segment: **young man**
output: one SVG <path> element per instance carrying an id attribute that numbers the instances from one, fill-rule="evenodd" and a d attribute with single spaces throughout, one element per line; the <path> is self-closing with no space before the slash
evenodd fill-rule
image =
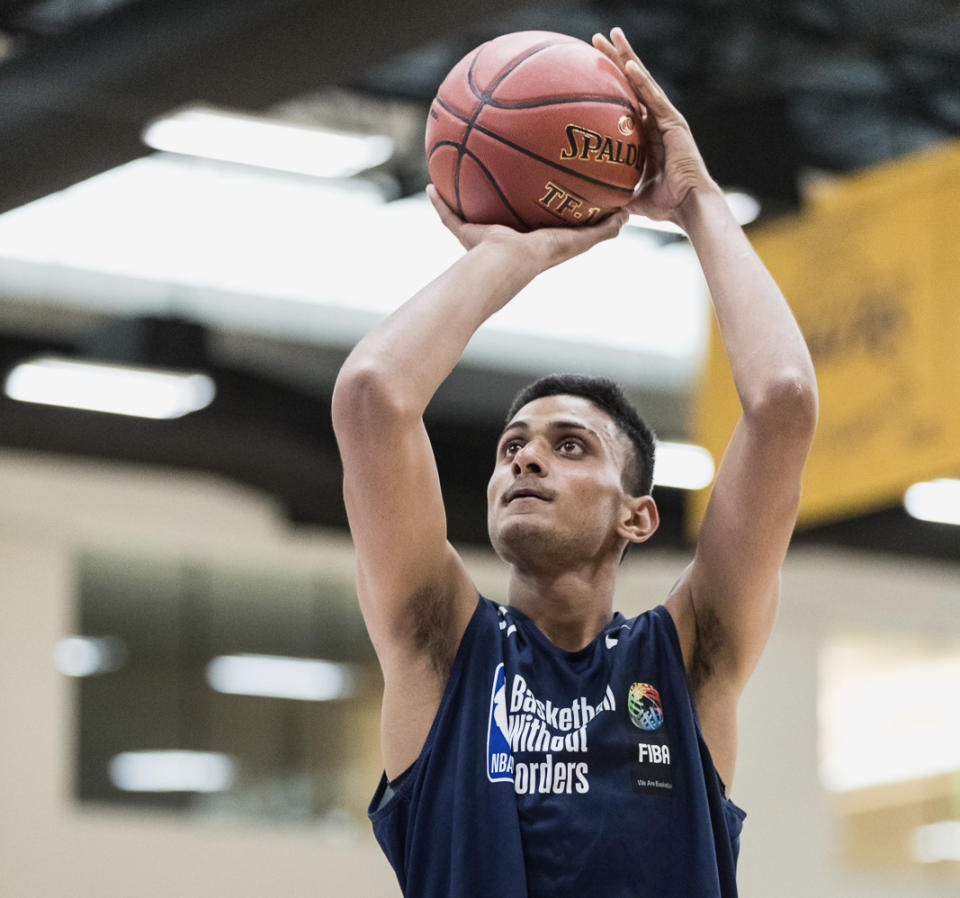
<path id="1" fill-rule="evenodd" d="M 468 253 L 360 341 L 340 373 L 333 400 L 333 418 L 344 466 L 344 495 L 358 560 L 357 595 L 385 677 L 381 735 L 385 774 L 370 809 L 374 827 L 407 896 L 712 898 L 736 895 L 735 868 L 743 813 L 726 795 L 735 773 L 737 701 L 769 636 L 777 607 L 779 572 L 795 520 L 801 472 L 817 417 L 816 383 L 806 346 L 783 297 L 728 211 L 721 192 L 709 176 L 686 123 L 640 63 L 619 28 L 593 42 L 625 72 L 645 110 L 649 161 L 631 211 L 680 224 L 696 250 L 709 285 L 743 411 L 720 466 L 694 556 L 662 605 L 630 621 L 612 611 L 615 574 L 627 545 L 648 540 L 659 520 L 650 492 L 652 436 L 610 383 L 564 377 L 536 385 L 520 397 L 499 443 L 487 497 L 490 538 L 498 554 L 512 566 L 507 607 L 482 599 L 447 536 L 441 490 L 421 414 L 479 326 L 537 274 L 619 233 L 627 212 L 593 227 L 516 232 L 506 227 L 465 224 L 427 188 L 442 220 Z"/>

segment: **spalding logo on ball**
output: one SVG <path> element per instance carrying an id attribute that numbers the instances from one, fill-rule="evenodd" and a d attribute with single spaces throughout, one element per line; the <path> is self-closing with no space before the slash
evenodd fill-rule
<path id="1" fill-rule="evenodd" d="M 623 73 L 602 53 L 580 39 L 542 30 L 510 33 L 478 46 L 457 63 L 441 84 L 430 109 L 426 130 L 426 152 L 431 179 L 443 200 L 468 222 L 505 224 L 523 231 L 546 226 L 593 224 L 630 202 L 640 177 L 644 159 L 643 137 L 635 93 Z"/>

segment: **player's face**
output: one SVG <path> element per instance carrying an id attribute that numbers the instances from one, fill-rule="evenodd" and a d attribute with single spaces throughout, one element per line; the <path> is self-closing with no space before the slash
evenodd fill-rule
<path id="1" fill-rule="evenodd" d="M 617 529 L 630 498 L 622 488 L 622 472 L 630 451 L 626 436 L 622 435 L 611 417 L 583 397 L 556 395 L 537 399 L 522 407 L 507 426 L 498 442 L 496 464 L 488 485 L 488 528 L 492 545 L 503 559 L 514 565 L 553 568 L 599 560 L 611 552 L 618 553 L 623 540 Z"/>

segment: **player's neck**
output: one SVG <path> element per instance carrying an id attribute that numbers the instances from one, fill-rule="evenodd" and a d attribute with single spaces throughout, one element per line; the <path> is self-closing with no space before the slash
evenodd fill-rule
<path id="1" fill-rule="evenodd" d="M 512 568 L 509 586 L 509 604 L 530 617 L 543 634 L 558 647 L 568 651 L 577 651 L 590 643 L 611 621 L 615 578 L 615 571 L 605 566 L 599 569 L 577 570 L 548 575 Z"/>

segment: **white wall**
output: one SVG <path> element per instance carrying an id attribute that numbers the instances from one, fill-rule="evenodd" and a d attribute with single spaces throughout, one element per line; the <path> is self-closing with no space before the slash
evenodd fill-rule
<path id="1" fill-rule="evenodd" d="M 957 566 L 838 551 L 793 551 L 785 568 L 781 609 L 774 633 L 741 702 L 741 739 L 734 799 L 748 810 L 739 871 L 743 898 L 808 898 L 812 894 L 846 898 L 956 898 L 960 890 L 954 871 L 934 870 L 898 874 L 885 870 L 872 874 L 845 869 L 840 859 L 837 828 L 826 793 L 820 788 L 817 776 L 817 655 L 825 636 L 838 632 L 944 635 L 960 633 L 960 570 Z M 960 749 L 957 745 L 957 764 L 960 769 Z"/>
<path id="2" fill-rule="evenodd" d="M 14 898 L 210 898 L 398 895 L 393 874 L 365 826 L 360 832 L 197 819 L 176 814 L 131 812 L 77 806 L 71 799 L 72 682 L 56 672 L 51 658 L 56 642 L 69 632 L 74 599 L 74 554 L 80 548 L 131 548 L 159 554 L 189 553 L 313 569 L 332 568 L 348 577 L 353 565 L 348 542 L 340 535 L 286 530 L 269 500 L 209 477 L 79 462 L 8 452 L 0 454 L 0 796 L 0 894 Z M 789 898 L 819 894 L 840 898 L 944 898 L 957 895 L 956 881 L 845 872 L 836 859 L 836 838 L 830 808 L 816 778 L 816 661 L 821 639 L 838 627 L 959 632 L 957 567 L 837 552 L 799 551 L 792 553 L 784 574 L 783 603 L 774 635 L 742 702 L 740 758 L 732 795 L 747 811 L 739 876 L 743 898 Z M 626 566 L 618 594 L 618 610 L 633 613 L 661 602 L 686 560 L 675 553 L 637 553 Z M 503 598 L 504 570 L 488 556 L 471 554 L 469 560 L 481 588 L 493 598 Z M 371 791 L 378 773 L 372 763 L 369 776 Z"/>
<path id="3" fill-rule="evenodd" d="M 135 547 L 160 554 L 185 552 L 302 567 L 349 563 L 349 546 L 342 540 L 321 545 L 316 536 L 285 536 L 268 502 L 213 478 L 108 467 L 0 453 L 0 769 L 0 894 L 5 898 L 293 898 L 400 894 L 392 872 L 366 828 L 357 834 L 307 826 L 275 826 L 205 820 L 172 813 L 140 813 L 78 806 L 71 798 L 72 681 L 55 671 L 53 646 L 70 631 L 74 599 L 74 550 L 84 547 Z M 375 787 L 377 771 L 370 769 L 370 791 Z"/>

